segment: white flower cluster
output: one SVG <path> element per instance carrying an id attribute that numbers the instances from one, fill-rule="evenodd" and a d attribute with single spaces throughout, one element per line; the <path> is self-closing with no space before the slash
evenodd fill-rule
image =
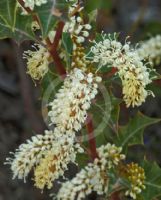
<path id="1" fill-rule="evenodd" d="M 72 36 L 72 37 L 76 43 L 80 44 L 81 43 L 85 42 L 85 38 L 89 37 L 89 30 L 91 30 L 91 28 L 92 28 L 90 24 L 84 24 L 84 23 L 83 19 L 79 16 L 74 15 L 72 14 L 75 8 L 79 5 L 76 4 L 78 3 L 74 4 L 69 8 L 69 11 L 70 21 L 65 24 L 64 29 L 63 31 L 65 32 L 69 32 Z M 80 12 L 83 8 L 82 6 L 77 12 Z"/>
<path id="2" fill-rule="evenodd" d="M 33 51 L 29 50 L 24 52 L 24 58 L 27 59 L 27 72 L 34 80 L 38 80 L 42 79 L 47 72 L 48 72 L 48 68 L 50 61 L 50 54 L 47 49 L 43 46 L 39 44 L 35 44 L 33 47 L 35 48 L 35 51 Z"/>
<path id="3" fill-rule="evenodd" d="M 33 136 L 31 140 L 27 140 L 27 144 L 21 144 L 14 154 L 14 158 L 7 158 L 6 164 L 10 164 L 13 172 L 13 178 L 17 178 L 25 180 L 30 171 L 34 168 L 34 174 L 35 186 L 41 189 L 43 189 L 46 185 L 48 189 L 52 187 L 52 182 L 60 176 L 63 176 L 64 172 L 67 168 L 68 162 L 75 162 L 76 152 L 82 152 L 83 150 L 79 145 L 74 143 L 74 138 L 70 137 L 64 137 L 58 140 L 54 137 L 54 133 L 51 131 L 46 131 L 44 135 L 39 135 Z"/>
<path id="4" fill-rule="evenodd" d="M 81 129 L 81 125 L 85 120 L 87 116 L 87 109 L 89 109 L 92 100 L 97 93 L 98 85 L 102 78 L 95 76 L 91 73 L 84 72 L 83 70 L 75 68 L 67 77 L 64 82 L 63 86 L 56 95 L 56 99 L 50 104 L 52 107 L 51 111 L 47 114 L 50 116 L 52 124 L 56 125 L 53 131 L 46 131 L 44 135 L 39 135 L 32 137 L 32 139 L 27 141 L 27 143 L 21 145 L 14 155 L 14 158 L 8 158 L 7 163 L 11 165 L 11 169 L 14 174 L 14 178 L 17 177 L 24 180 L 29 173 L 34 167 L 34 174 L 35 186 L 42 189 L 46 186 L 49 188 L 51 188 L 53 180 L 57 179 L 58 177 L 63 175 L 66 169 L 69 162 L 75 162 L 76 152 L 82 152 L 83 150 L 80 145 L 75 143 L 75 132 Z"/>
<path id="5" fill-rule="evenodd" d="M 26 9 L 27 7 L 31 9 L 32 10 L 34 10 L 34 7 L 37 6 L 41 6 L 42 4 L 46 4 L 47 2 L 47 0 L 23 0 L 25 4 Z"/>
<path id="6" fill-rule="evenodd" d="M 136 50 L 138 54 L 142 60 L 149 60 L 152 65 L 156 64 L 157 66 L 161 61 L 161 37 L 160 35 L 156 35 L 158 36 L 153 37 L 146 41 L 142 42 L 137 50 Z"/>
<path id="7" fill-rule="evenodd" d="M 76 38 L 76 42 L 78 43 L 82 43 L 85 42 L 85 37 L 86 39 L 89 35 L 89 30 L 91 29 L 91 25 L 89 24 L 85 24 L 84 25 L 83 20 L 80 16 L 76 17 L 78 16 L 73 16 L 70 18 L 70 22 L 67 22 L 64 27 L 64 32 L 68 32 L 71 33 L 74 38 Z"/>
<path id="8" fill-rule="evenodd" d="M 89 164 L 77 174 L 75 178 L 74 178 L 70 181 L 65 182 L 59 192 L 57 196 L 57 199 L 60 200 L 76 200 L 74 199 L 80 200 L 85 199 L 86 196 L 92 193 L 92 191 L 98 192 L 96 193 L 100 195 L 101 195 L 107 192 L 108 190 L 108 181 L 109 181 L 106 173 L 104 169 L 102 170 L 99 165 L 98 166 L 96 162 Z"/>
<path id="9" fill-rule="evenodd" d="M 121 152 L 122 149 L 108 143 L 106 146 L 101 146 L 101 147 L 97 149 L 99 157 L 94 160 L 94 162 L 89 164 L 77 174 L 75 178 L 62 184 L 62 186 L 58 193 L 57 198 L 59 200 L 75 200 L 76 196 L 78 200 L 79 200 L 83 199 L 93 191 L 97 192 L 98 195 L 106 194 L 108 190 L 109 177 L 108 176 L 108 169 L 109 169 L 118 165 L 120 161 L 124 159 L 125 157 Z"/>
<path id="10" fill-rule="evenodd" d="M 147 68 L 142 62 L 138 54 L 135 50 L 131 49 L 129 43 L 126 43 L 123 45 L 115 39 L 112 39 L 106 35 L 102 35 L 102 41 L 98 42 L 98 44 L 95 40 L 95 45 L 91 47 L 91 52 L 93 56 L 89 58 L 94 62 L 92 63 L 98 63 L 98 64 L 101 69 L 102 66 L 109 65 L 106 67 L 114 67 L 119 71 L 117 72 L 120 77 L 122 81 L 123 89 L 124 100 L 128 108 L 131 104 L 134 108 L 134 106 L 139 106 L 144 102 L 145 102 L 146 97 L 150 94 L 152 94 L 152 92 L 146 90 L 146 86 L 150 83 L 151 83 L 151 80 L 149 76 L 149 72 Z"/>
<path id="11" fill-rule="evenodd" d="M 35 165 L 35 164 L 39 163 L 40 160 L 43 156 L 46 151 L 51 149 L 52 147 L 52 143 L 54 139 L 54 137 L 52 131 L 46 131 L 44 135 L 37 135 L 32 137 L 31 140 L 27 140 L 27 143 L 23 144 L 21 144 L 14 154 L 14 158 L 7 158 L 7 162 L 5 163 L 11 164 L 11 169 L 13 172 L 13 178 L 19 177 L 17 178 L 26 180 L 25 179 L 31 170 Z"/>
<path id="12" fill-rule="evenodd" d="M 50 118 L 51 124 L 57 125 L 56 126 L 55 131 L 55 135 L 57 132 L 57 136 L 60 137 L 64 134 L 71 135 L 75 132 L 79 131 L 81 129 L 82 123 L 84 123 L 87 117 L 87 111 L 90 107 L 92 99 L 94 99 L 96 95 L 98 92 L 98 84 L 101 80 L 101 78 L 97 76 L 95 78 L 94 74 L 85 72 L 83 70 L 76 68 L 74 68 L 66 78 L 62 87 L 58 92 L 55 99 L 50 103 L 51 109 L 48 114 Z"/>
<path id="13" fill-rule="evenodd" d="M 67 136 L 66 138 L 65 136 L 63 137 L 57 141 L 53 141 L 51 149 L 45 152 L 44 156 L 36 167 L 34 171 L 34 174 L 35 186 L 40 189 L 44 189 L 44 188 L 46 185 L 49 190 L 53 185 L 53 181 L 64 175 L 65 170 L 69 169 L 68 168 L 68 164 L 72 162 L 74 163 L 76 158 L 76 153 L 80 152 L 80 154 L 83 150 L 84 149 L 80 148 L 79 144 L 74 144 L 74 139 L 70 137 Z"/>
<path id="14" fill-rule="evenodd" d="M 116 145 L 108 143 L 109 144 L 103 145 L 100 147 L 99 147 L 97 151 L 98 151 L 98 156 L 101 160 L 101 161 L 108 169 L 112 169 L 111 168 L 118 165 L 120 161 L 125 159 L 125 155 L 120 153 L 122 152 L 122 147 L 116 147 Z"/>

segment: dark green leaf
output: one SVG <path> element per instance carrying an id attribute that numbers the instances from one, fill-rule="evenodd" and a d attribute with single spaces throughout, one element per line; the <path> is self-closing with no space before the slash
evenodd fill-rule
<path id="1" fill-rule="evenodd" d="M 57 18 L 52 14 L 52 10 L 54 6 L 53 3 L 53 1 L 50 1 L 46 4 L 36 8 L 35 11 L 37 12 L 40 22 L 40 23 L 42 34 L 43 39 L 45 39 L 48 35 L 49 31 L 53 30 L 54 27 L 57 21 Z"/>
<path id="2" fill-rule="evenodd" d="M 8 27 L 10 27 L 13 31 L 15 26 L 16 20 L 17 4 L 16 0 L 1 0 L 0 3 L 0 17 Z"/>
<path id="3" fill-rule="evenodd" d="M 15 0 L 1 0 L 0 3 L 0 39 L 9 38 L 13 38 L 17 40 L 18 41 L 25 39 L 34 39 L 34 35 L 31 29 L 32 16 L 24 16 L 20 14 L 19 9 L 17 9 L 17 4 Z"/>
<path id="4" fill-rule="evenodd" d="M 152 162 L 144 161 L 142 167 L 144 168 L 146 177 L 146 183 L 145 181 L 146 189 L 142 192 L 141 196 L 143 196 L 144 200 L 153 200 L 157 198 L 157 197 L 161 197 L 161 169 L 157 164 Z"/>
<path id="5" fill-rule="evenodd" d="M 65 51 L 64 51 L 66 58 L 68 66 L 72 65 L 71 64 L 71 57 L 73 49 L 73 43 L 71 37 L 69 33 L 63 33 L 62 38 L 62 45 Z"/>
<path id="6" fill-rule="evenodd" d="M 139 112 L 138 112 L 136 116 L 132 119 L 129 122 L 126 126 L 121 126 L 119 129 L 119 133 L 116 139 L 115 140 L 118 145 L 127 147 L 128 145 L 139 144 L 143 144 L 143 132 L 146 127 L 152 124 L 156 123 L 160 121 L 160 119 L 151 118 L 146 116 Z"/>
<path id="7" fill-rule="evenodd" d="M 100 1 L 96 0 L 85 0 L 85 10 L 88 12 L 90 12 L 96 9 L 102 9 L 100 8 L 105 9 L 110 9 L 112 5 L 110 0 L 98 0 Z"/>

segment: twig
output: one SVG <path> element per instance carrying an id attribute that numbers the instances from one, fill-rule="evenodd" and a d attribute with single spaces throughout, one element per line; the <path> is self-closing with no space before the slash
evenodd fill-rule
<path id="1" fill-rule="evenodd" d="M 66 71 L 62 63 L 58 53 L 57 50 L 60 40 L 61 39 L 64 26 L 64 22 L 60 21 L 57 26 L 56 34 L 54 40 L 54 41 L 55 42 L 51 43 L 48 37 L 46 41 L 47 42 L 48 48 L 51 55 L 54 61 L 56 68 L 58 72 L 61 76 L 63 79 L 66 75 Z"/>
<path id="2" fill-rule="evenodd" d="M 89 113 L 86 121 L 86 126 L 88 134 L 88 140 L 89 144 L 90 152 L 91 157 L 93 160 L 98 157 L 98 155 L 96 149 L 96 143 L 94 133 L 94 129 L 91 115 Z"/>

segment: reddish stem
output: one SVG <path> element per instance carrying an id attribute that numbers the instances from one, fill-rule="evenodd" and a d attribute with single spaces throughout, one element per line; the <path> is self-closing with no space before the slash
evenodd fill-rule
<path id="1" fill-rule="evenodd" d="M 86 126 L 88 134 L 88 139 L 89 143 L 90 153 L 91 157 L 93 160 L 98 157 L 98 155 L 96 149 L 96 143 L 94 133 L 94 128 L 91 115 L 88 115 L 86 122 Z"/>
<path id="2" fill-rule="evenodd" d="M 116 192 L 112 194 L 110 198 L 110 200 L 120 200 L 119 193 L 120 192 Z"/>
<path id="3" fill-rule="evenodd" d="M 115 74 L 117 74 L 115 73 L 119 70 L 115 67 L 112 67 L 111 71 L 104 75 L 105 78 L 109 78 L 113 76 Z"/>
<path id="4" fill-rule="evenodd" d="M 37 21 L 39 25 L 39 19 L 37 15 L 33 14 L 32 10 L 28 7 L 25 7 L 25 2 L 22 0 L 18 0 L 19 3 L 27 13 L 31 13 L 34 21 Z"/>
<path id="5" fill-rule="evenodd" d="M 56 32 L 55 38 L 53 43 L 50 42 L 49 38 L 46 39 L 47 44 L 52 57 L 55 64 L 56 69 L 59 74 L 59 76 L 60 74 L 63 80 L 66 74 L 66 71 L 62 63 L 58 53 L 57 54 L 57 49 L 59 44 L 60 38 L 61 40 L 64 24 L 64 22 L 60 21 L 58 24 Z M 31 9 L 27 7 L 26 9 L 25 4 L 23 0 L 18 0 L 18 1 L 20 4 L 27 12 L 32 14 L 33 13 Z M 37 21 L 39 25 L 40 23 L 38 16 L 35 14 L 31 15 L 33 16 L 33 20 Z"/>
<path id="6" fill-rule="evenodd" d="M 56 68 L 56 69 L 63 79 L 64 79 L 64 78 L 66 75 L 66 71 L 62 63 L 58 53 L 57 54 L 57 50 L 59 43 L 60 39 L 61 39 L 64 26 L 64 22 L 60 21 L 57 26 L 56 34 L 54 40 L 54 41 L 55 42 L 51 43 L 48 37 L 46 41 L 49 49 L 49 51 L 51 54 L 51 55 L 53 58 Z"/>

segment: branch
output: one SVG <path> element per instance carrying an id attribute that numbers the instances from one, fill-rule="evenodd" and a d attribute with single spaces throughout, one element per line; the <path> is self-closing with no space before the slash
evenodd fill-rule
<path id="1" fill-rule="evenodd" d="M 94 129 L 91 115 L 89 114 L 86 121 L 86 127 L 88 134 L 88 140 L 89 144 L 90 152 L 91 157 L 93 160 L 98 157 L 98 155 L 96 149 L 96 143 L 94 133 Z"/>

